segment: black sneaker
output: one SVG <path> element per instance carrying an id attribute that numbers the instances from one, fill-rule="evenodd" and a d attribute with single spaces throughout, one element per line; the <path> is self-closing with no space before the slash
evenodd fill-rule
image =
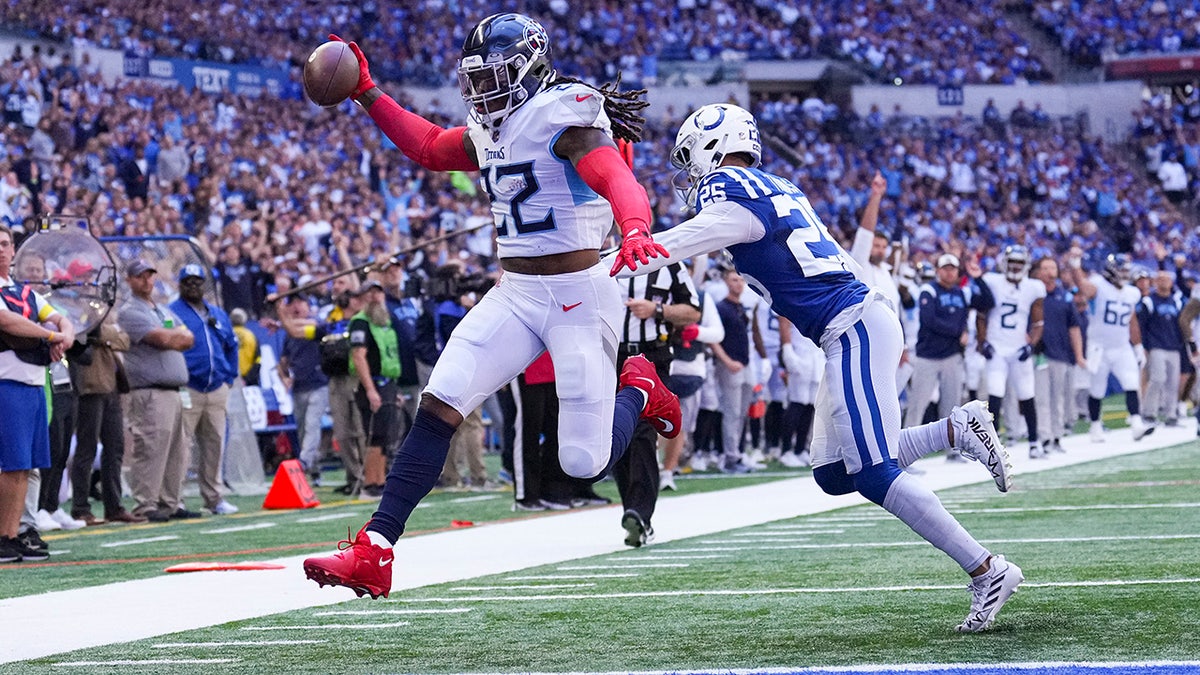
<path id="1" fill-rule="evenodd" d="M 628 546 L 635 547 L 639 547 L 649 542 L 653 537 L 653 528 L 634 510 L 630 509 L 625 511 L 621 523 L 622 527 L 626 530 L 627 534 L 624 543 Z"/>
<path id="2" fill-rule="evenodd" d="M 0 537 L 0 563 L 7 563 L 18 562 L 22 560 L 21 550 L 21 546 L 16 539 L 7 537 Z"/>
<path id="3" fill-rule="evenodd" d="M 18 534 L 17 540 L 29 548 L 40 550 L 44 552 L 48 552 L 49 548 L 48 544 L 43 540 L 36 529 L 29 527 Z"/>
<path id="4" fill-rule="evenodd" d="M 47 560 L 49 557 L 48 547 L 45 549 L 36 548 L 19 535 L 15 540 L 22 561 L 34 562 Z M 38 537 L 39 542 L 41 537 Z"/>
<path id="5" fill-rule="evenodd" d="M 570 503 L 572 507 L 577 507 L 607 505 L 612 503 L 611 499 L 600 495 L 593 490 L 582 491 L 571 498 Z"/>
<path id="6" fill-rule="evenodd" d="M 334 489 L 334 492 L 344 495 L 350 495 L 358 490 L 358 486 L 357 481 L 351 480 L 345 484 Z"/>
<path id="7" fill-rule="evenodd" d="M 187 510 L 185 507 L 180 507 L 168 516 L 171 519 L 196 519 L 204 517 L 200 512 L 192 511 Z"/>
<path id="8" fill-rule="evenodd" d="M 133 514 L 143 516 L 148 522 L 155 523 L 164 523 L 169 521 L 171 514 L 167 509 L 157 509 Z"/>
<path id="9" fill-rule="evenodd" d="M 528 500 L 515 500 L 511 509 L 515 512 L 536 512 L 545 511 L 549 508 L 539 499 L 530 499 Z"/>

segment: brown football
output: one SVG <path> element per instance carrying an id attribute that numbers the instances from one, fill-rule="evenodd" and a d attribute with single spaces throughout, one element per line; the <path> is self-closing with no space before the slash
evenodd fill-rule
<path id="1" fill-rule="evenodd" d="M 330 41 L 319 46 L 309 56 L 303 69 L 303 83 L 307 97 L 318 105 L 326 107 L 338 105 L 350 96 L 357 85 L 359 77 L 359 66 L 357 58 L 346 43 L 338 41 Z"/>

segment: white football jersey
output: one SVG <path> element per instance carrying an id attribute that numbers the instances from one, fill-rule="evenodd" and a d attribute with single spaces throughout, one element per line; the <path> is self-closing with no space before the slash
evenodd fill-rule
<path id="1" fill-rule="evenodd" d="M 988 314 L 987 341 L 1000 353 L 1008 354 L 1017 351 L 1027 343 L 1027 338 L 1030 310 L 1035 301 L 1046 296 L 1046 289 L 1044 283 L 1030 278 L 1024 278 L 1017 284 L 1012 283 L 1001 273 L 992 272 L 984 275 L 983 280 L 991 291 L 995 300 L 995 305 Z"/>
<path id="2" fill-rule="evenodd" d="M 474 122 L 468 122 L 468 132 L 476 150 L 483 188 L 491 196 L 491 207 L 496 225 L 499 258 L 541 256 L 588 249 L 599 249 L 613 222 L 612 206 L 585 183 L 570 162 L 555 155 L 552 148 L 561 133 L 569 127 L 598 128 L 611 136 L 611 123 L 603 108 L 604 98 L 596 89 L 582 84 L 562 84 L 538 93 L 501 124 L 497 138 Z"/>
<path id="3" fill-rule="evenodd" d="M 764 347 L 768 355 L 777 354 L 780 346 L 779 316 L 772 310 L 770 304 L 760 300 L 754 307 L 755 315 Z"/>
<path id="4" fill-rule="evenodd" d="M 1101 275 L 1093 274 L 1088 278 L 1096 287 L 1096 294 L 1089 305 L 1088 342 L 1089 347 L 1094 345 L 1106 349 L 1125 347 L 1130 346 L 1130 336 L 1129 325 L 1137 304 L 1141 299 L 1141 293 L 1134 285 L 1128 284 L 1118 288 Z"/>

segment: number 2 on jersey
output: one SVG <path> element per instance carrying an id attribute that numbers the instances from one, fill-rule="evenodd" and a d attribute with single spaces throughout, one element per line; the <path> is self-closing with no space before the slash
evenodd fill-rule
<path id="1" fill-rule="evenodd" d="M 517 235 L 553 230 L 556 226 L 552 211 L 548 211 L 542 220 L 527 220 L 522 216 L 521 204 L 539 191 L 540 187 L 533 170 L 533 161 L 514 164 L 492 167 L 480 174 L 482 183 L 494 203 L 507 203 L 509 207 L 509 215 L 502 218 L 501 222 L 497 224 L 497 236 L 509 236 L 508 226 L 510 218 Z M 499 194 L 496 188 L 500 186 L 509 187 L 511 184 L 512 190 L 502 190 L 503 194 Z M 511 193 L 509 199 L 504 197 Z"/>
<path id="2" fill-rule="evenodd" d="M 780 220 L 800 221 L 787 238 L 787 244 L 806 277 L 812 277 L 829 272 L 845 271 L 846 267 L 837 246 L 829 237 L 825 227 L 806 197 L 797 193 L 774 194 L 770 199 Z"/>

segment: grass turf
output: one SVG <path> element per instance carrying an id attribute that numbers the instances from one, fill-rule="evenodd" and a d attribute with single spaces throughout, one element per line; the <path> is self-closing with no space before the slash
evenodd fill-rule
<path id="1" fill-rule="evenodd" d="M 509 581 L 509 574 L 405 591 L 386 601 L 359 600 L 15 664 L 24 673 L 64 672 L 56 663 L 80 661 L 229 658 L 234 662 L 196 666 L 140 664 L 135 672 L 178 672 L 188 668 L 221 673 L 673 671 L 882 663 L 982 663 L 1024 661 L 1193 660 L 1200 657 L 1191 616 L 1200 604 L 1200 588 L 1195 583 L 1137 584 L 1139 580 L 1193 579 L 1196 539 L 1136 539 L 1154 535 L 1200 534 L 1200 509 L 1194 507 L 1043 510 L 1039 507 L 1194 503 L 1200 479 L 1200 445 L 1188 445 L 1024 476 L 1018 490 L 1002 497 L 984 484 L 944 491 L 940 495 L 974 535 L 1024 568 L 1028 584 L 1006 606 L 992 632 L 962 636 L 951 630 L 967 611 L 966 576 L 897 521 L 876 518 L 879 508 L 862 506 L 567 563 L 613 567 L 677 553 L 688 568 L 635 568 L 636 577 L 586 580 L 595 586 L 563 589 L 516 589 L 511 586 L 555 581 Z M 156 644 L 317 639 L 319 644 L 156 648 Z M 467 608 L 455 614 L 325 614 L 329 612 L 406 611 Z M 551 565 L 522 571 L 520 575 L 576 574 Z M 790 526 L 845 530 L 841 533 L 803 533 Z M 330 626 L 400 623 L 408 625 L 374 629 Z M 260 542 L 280 527 L 243 533 Z M 92 666 L 88 672 L 128 672 L 130 667 Z M 455 590 L 465 586 L 498 586 L 501 590 Z M 1127 585 L 1071 585 L 1083 582 L 1123 582 Z M 698 487 L 723 481 L 691 480 Z"/>

